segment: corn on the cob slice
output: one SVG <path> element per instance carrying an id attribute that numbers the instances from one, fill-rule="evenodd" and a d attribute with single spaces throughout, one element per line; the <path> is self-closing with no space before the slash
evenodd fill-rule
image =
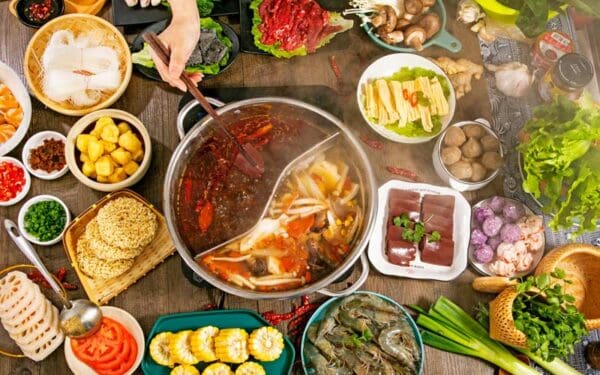
<path id="1" fill-rule="evenodd" d="M 170 340 L 169 349 L 173 356 L 175 362 L 181 364 L 194 365 L 200 361 L 193 353 L 191 347 L 190 337 L 192 332 L 191 330 L 185 330 L 177 333 L 173 335 L 172 339 Z"/>
<path id="2" fill-rule="evenodd" d="M 171 340 L 174 335 L 170 332 L 161 332 L 153 338 L 151 342 L 149 347 L 150 353 L 151 358 L 158 364 L 164 366 L 173 367 L 175 362 L 172 354 L 169 349 L 169 345 Z"/>
<path id="3" fill-rule="evenodd" d="M 253 331 L 250 336 L 248 343 L 250 354 L 259 361 L 273 361 L 279 358 L 284 348 L 283 337 L 281 333 L 274 327 L 262 327 Z"/>
<path id="4" fill-rule="evenodd" d="M 207 367 L 203 370 L 202 375 L 234 375 L 234 373 L 229 366 L 223 363 L 213 363 Z"/>
<path id="5" fill-rule="evenodd" d="M 237 363 L 245 362 L 249 357 L 247 341 L 248 335 L 245 330 L 236 328 L 229 328 L 227 329 L 222 329 L 215 338 L 215 350 L 217 358 L 222 362 Z"/>
<path id="6" fill-rule="evenodd" d="M 219 328 L 212 326 L 205 326 L 207 327 L 202 327 L 193 332 L 191 336 L 191 341 L 192 351 L 199 360 L 203 362 L 212 362 L 217 360 L 214 343 L 214 339 L 219 332 Z"/>
<path id="7" fill-rule="evenodd" d="M 258 363 L 249 361 L 244 363 L 237 368 L 235 372 L 235 375 L 266 375 L 266 373 L 263 367 L 259 364 Z"/>
<path id="8" fill-rule="evenodd" d="M 191 365 L 180 365 L 171 370 L 170 375 L 200 375 L 200 374 L 199 370 L 195 367 Z"/>

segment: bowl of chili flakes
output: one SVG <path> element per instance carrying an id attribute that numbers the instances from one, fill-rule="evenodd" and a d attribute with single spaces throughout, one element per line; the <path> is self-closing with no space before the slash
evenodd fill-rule
<path id="1" fill-rule="evenodd" d="M 68 169 L 65 154 L 66 137 L 58 132 L 52 131 L 43 131 L 33 135 L 24 145 L 22 153 L 22 159 L 28 171 L 36 177 L 45 180 L 53 180 L 61 177 L 67 173 Z"/>

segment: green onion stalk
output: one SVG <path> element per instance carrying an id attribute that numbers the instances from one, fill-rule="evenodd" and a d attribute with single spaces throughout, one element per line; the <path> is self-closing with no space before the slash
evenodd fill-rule
<path id="1" fill-rule="evenodd" d="M 416 321 L 419 326 L 423 328 L 421 335 L 424 343 L 435 348 L 453 353 L 475 357 L 485 360 L 513 374 L 526 375 L 539 375 L 538 371 L 519 360 L 502 344 L 490 338 L 486 328 L 479 323 L 452 301 L 445 297 L 440 297 L 427 311 L 417 306 L 411 305 L 412 309 L 420 313 Z M 517 349 L 554 375 L 580 374 L 563 361 L 556 359 L 551 362 L 547 362 L 527 350 Z"/>

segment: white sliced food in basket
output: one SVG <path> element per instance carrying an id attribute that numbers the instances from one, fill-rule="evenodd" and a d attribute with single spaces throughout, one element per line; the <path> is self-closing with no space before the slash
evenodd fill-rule
<path id="1" fill-rule="evenodd" d="M 21 272 L 12 271 L 4 278 L 8 278 L 7 283 L 2 289 L 0 296 L 0 310 L 5 310 L 16 303 L 23 295 L 27 293 L 28 286 L 35 285 L 31 280 L 29 280 L 25 274 Z"/>
<path id="2" fill-rule="evenodd" d="M 29 306 L 33 306 L 37 303 L 37 307 L 27 313 L 22 314 L 21 319 L 22 320 L 15 324 L 4 324 L 4 328 L 12 335 L 17 335 L 25 331 L 34 325 L 49 317 L 48 314 L 50 310 L 49 308 L 51 305 L 49 301 L 45 299 L 42 294 L 39 304 L 37 301 Z"/>
<path id="3" fill-rule="evenodd" d="M 29 344 L 42 334 L 51 326 L 53 317 L 52 315 L 52 311 L 50 302 L 46 302 L 44 310 L 45 310 L 45 314 L 49 315 L 47 319 L 45 318 L 40 321 L 31 325 L 29 328 L 23 331 L 16 335 L 10 334 L 10 337 L 18 343 L 21 348 L 25 344 Z"/>
<path id="4" fill-rule="evenodd" d="M 12 315 L 2 319 L 3 326 L 10 326 L 14 327 L 22 323 L 26 317 L 34 313 L 38 310 L 42 309 L 43 310 L 45 306 L 44 304 L 47 300 L 38 288 L 37 292 L 34 293 L 34 297 L 30 304 L 19 310 L 15 310 Z M 41 311 L 42 314 L 45 311 Z"/>
<path id="5" fill-rule="evenodd" d="M 0 319 L 8 319 L 14 316 L 16 312 L 23 310 L 27 306 L 32 302 L 36 295 L 36 288 L 28 288 L 27 293 L 23 296 L 11 306 L 5 309 L 0 309 Z"/>
<path id="6" fill-rule="evenodd" d="M 50 311 L 48 319 L 44 320 L 44 322 L 40 323 L 40 327 L 44 327 L 44 329 L 36 335 L 34 337 L 33 333 L 26 337 L 24 341 L 28 341 L 19 345 L 23 351 L 34 351 L 41 347 L 45 343 L 49 341 L 59 333 L 60 329 L 58 325 L 58 311 L 56 307 L 50 305 L 49 311 Z"/>
<path id="7" fill-rule="evenodd" d="M 59 347 L 62 343 L 64 339 L 63 332 L 59 329 L 56 335 L 35 349 L 30 351 L 28 350 L 24 350 L 23 353 L 29 358 L 35 361 L 40 361 L 44 359 Z"/>

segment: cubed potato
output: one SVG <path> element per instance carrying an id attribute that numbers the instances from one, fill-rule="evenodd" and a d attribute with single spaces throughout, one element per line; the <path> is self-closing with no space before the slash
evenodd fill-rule
<path id="1" fill-rule="evenodd" d="M 138 163 L 142 161 L 144 156 L 144 151 L 141 149 L 132 153 L 132 157 L 134 161 L 138 162 Z"/>
<path id="2" fill-rule="evenodd" d="M 102 128 L 101 134 L 101 138 L 106 141 L 113 143 L 117 143 L 119 138 L 119 130 L 117 126 L 113 124 L 108 124 Z"/>
<path id="3" fill-rule="evenodd" d="M 115 143 L 107 141 L 103 139 L 99 141 L 103 144 L 104 148 L 104 152 L 105 154 L 109 154 L 117 148 L 117 145 L 115 141 Z"/>
<path id="4" fill-rule="evenodd" d="M 123 148 L 119 147 L 111 153 L 111 157 L 114 159 L 122 166 L 126 165 L 132 158 L 132 157 L 131 153 Z"/>
<path id="5" fill-rule="evenodd" d="M 105 126 L 110 125 L 116 126 L 116 125 L 114 121 L 111 117 L 104 116 L 106 117 L 102 117 L 97 120 L 93 131 L 97 131 L 100 135 L 101 134 Z"/>
<path id="6" fill-rule="evenodd" d="M 85 162 L 90 161 L 89 156 L 85 153 L 82 152 L 80 155 L 79 160 L 84 163 Z"/>
<path id="7" fill-rule="evenodd" d="M 120 135 L 132 130 L 128 123 L 124 122 L 122 122 L 118 124 L 119 133 Z"/>
<path id="8" fill-rule="evenodd" d="M 95 129 L 94 129 L 88 134 L 98 139 L 100 139 L 101 133 L 99 130 Z"/>
<path id="9" fill-rule="evenodd" d="M 94 163 L 90 161 L 87 161 L 83 163 L 82 168 L 82 172 L 85 176 L 90 177 L 92 177 L 96 175 L 96 171 Z"/>
<path id="10" fill-rule="evenodd" d="M 109 181 L 109 180 L 108 176 L 104 176 L 98 175 L 96 178 L 97 182 L 104 183 L 108 183 Z"/>
<path id="11" fill-rule="evenodd" d="M 126 173 L 123 168 L 116 168 L 113 173 L 108 178 L 109 182 L 114 183 L 116 183 L 124 180 L 128 177 Z"/>
<path id="12" fill-rule="evenodd" d="M 123 166 L 123 168 L 127 174 L 131 176 L 132 175 L 138 170 L 139 166 L 136 162 L 132 160 Z"/>
<path id="13" fill-rule="evenodd" d="M 100 141 L 93 139 L 89 141 L 88 147 L 88 151 L 87 153 L 90 160 L 90 161 L 94 162 L 98 160 L 104 153 L 104 147 L 103 145 Z"/>
<path id="14" fill-rule="evenodd" d="M 98 139 L 93 136 L 88 134 L 79 134 L 77 137 L 76 141 L 76 145 L 77 149 L 81 152 L 86 153 L 88 152 L 88 145 L 91 140 L 96 140 Z"/>
<path id="15" fill-rule="evenodd" d="M 123 134 L 119 137 L 119 145 L 128 151 L 132 152 L 136 152 L 138 150 L 142 149 L 142 145 L 141 141 L 137 138 L 134 133 L 130 131 Z"/>
<path id="16" fill-rule="evenodd" d="M 98 159 L 95 164 L 96 174 L 99 176 L 103 176 L 107 177 L 114 173 L 114 166 L 111 161 L 110 157 L 105 155 Z"/>

